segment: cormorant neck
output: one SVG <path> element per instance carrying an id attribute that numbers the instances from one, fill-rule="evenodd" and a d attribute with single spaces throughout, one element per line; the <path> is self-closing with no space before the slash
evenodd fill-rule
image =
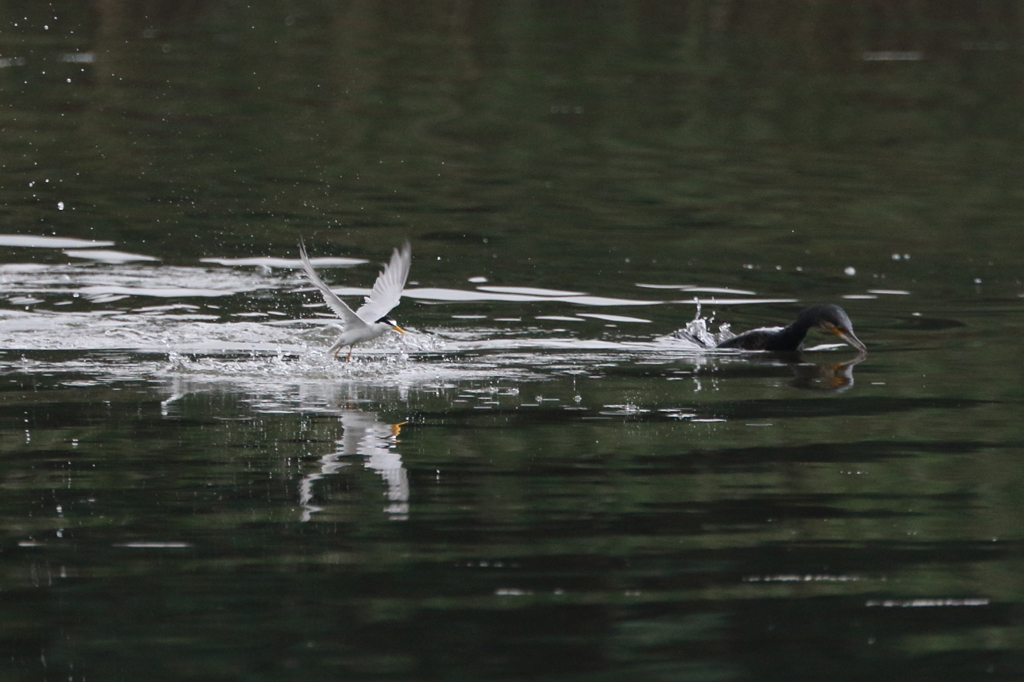
<path id="1" fill-rule="evenodd" d="M 804 338 L 809 330 L 813 325 L 811 321 L 803 316 L 802 316 L 786 327 L 786 331 L 799 336 L 801 340 Z"/>
<path id="2" fill-rule="evenodd" d="M 793 350 L 797 350 L 804 339 L 811 325 L 801 320 L 799 320 L 781 329 L 772 341 L 768 350 L 779 350 L 784 351 Z"/>

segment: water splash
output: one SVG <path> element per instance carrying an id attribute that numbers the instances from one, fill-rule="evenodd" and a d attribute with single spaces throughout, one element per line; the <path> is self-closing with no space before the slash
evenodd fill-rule
<path id="1" fill-rule="evenodd" d="M 718 328 L 717 332 L 710 330 L 714 323 L 714 314 L 706 318 L 702 316 L 702 304 L 699 299 L 695 299 L 696 308 L 694 318 L 682 328 L 665 337 L 661 337 L 663 341 L 680 342 L 699 349 L 714 349 L 722 342 L 736 336 L 731 332 L 729 323 L 722 323 Z"/>

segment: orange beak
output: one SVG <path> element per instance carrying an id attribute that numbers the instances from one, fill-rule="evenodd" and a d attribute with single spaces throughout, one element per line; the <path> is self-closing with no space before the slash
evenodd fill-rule
<path id="1" fill-rule="evenodd" d="M 850 331 L 843 330 L 838 327 L 831 327 L 831 331 L 836 335 L 855 348 L 862 352 L 866 352 L 867 350 L 866 346 Z"/>

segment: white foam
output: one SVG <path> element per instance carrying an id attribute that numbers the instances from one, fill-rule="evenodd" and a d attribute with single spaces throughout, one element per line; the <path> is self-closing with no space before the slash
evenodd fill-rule
<path id="1" fill-rule="evenodd" d="M 0 234 L 0 246 L 31 248 L 70 249 L 105 247 L 115 245 L 112 241 L 85 240 L 79 239 L 24 235 Z"/>

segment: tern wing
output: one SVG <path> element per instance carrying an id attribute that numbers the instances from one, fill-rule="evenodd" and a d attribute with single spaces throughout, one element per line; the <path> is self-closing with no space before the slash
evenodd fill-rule
<path id="1" fill-rule="evenodd" d="M 398 305 L 409 273 L 411 262 L 411 245 L 407 240 L 400 249 L 395 248 L 390 261 L 378 277 L 369 296 L 355 314 L 367 324 L 372 324 L 389 313 L 394 308 Z"/>
<path id="2" fill-rule="evenodd" d="M 316 272 L 306 252 L 304 244 L 300 242 L 300 255 L 304 271 L 311 283 L 319 290 L 328 306 L 343 320 L 344 328 L 347 329 L 354 324 L 361 327 L 366 325 L 361 318 L 346 304 L 323 282 Z"/>

